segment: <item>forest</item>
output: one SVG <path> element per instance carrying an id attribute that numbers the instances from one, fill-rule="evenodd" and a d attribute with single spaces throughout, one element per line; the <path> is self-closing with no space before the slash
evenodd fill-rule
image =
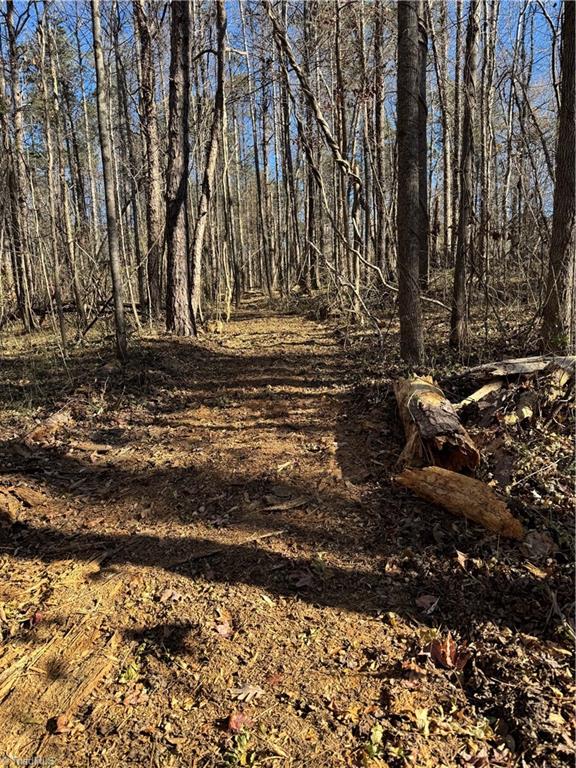
<path id="1" fill-rule="evenodd" d="M 0 0 L 0 763 L 7 765 L 186 768 L 282 766 L 288 768 L 557 768 L 574 764 L 574 578 L 576 311 L 576 0 Z"/>

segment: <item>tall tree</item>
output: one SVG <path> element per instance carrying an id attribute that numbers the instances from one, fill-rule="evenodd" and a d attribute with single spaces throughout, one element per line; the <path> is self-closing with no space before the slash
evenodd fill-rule
<path id="1" fill-rule="evenodd" d="M 108 109 L 110 94 L 106 74 L 102 45 L 100 0 L 91 0 L 93 41 L 96 79 L 96 97 L 106 212 L 108 247 L 112 281 L 117 353 L 121 361 L 127 360 L 127 344 L 123 303 L 123 290 L 120 259 L 118 227 L 118 215 L 114 181 L 111 130 Z"/>
<path id="2" fill-rule="evenodd" d="M 219 144 L 222 131 L 224 104 L 224 83 L 226 19 L 224 0 L 216 0 L 217 54 L 217 78 L 214 109 L 204 172 L 191 249 L 192 255 L 192 310 L 195 320 L 199 314 L 202 284 L 202 252 L 209 209 L 213 188 Z"/>
<path id="3" fill-rule="evenodd" d="M 564 0 L 562 29 L 560 105 L 556 159 L 554 202 L 546 297 L 543 316 L 542 337 L 546 349 L 562 352 L 574 349 L 576 316 L 574 304 L 575 300 L 576 258 L 574 237 L 575 225 L 575 177 L 576 169 L 575 146 L 575 21 L 576 3 L 572 0 Z"/>
<path id="4" fill-rule="evenodd" d="M 191 21 L 189 1 L 179 2 L 174 0 L 171 4 L 171 44 L 168 133 L 168 157 L 166 191 L 166 223 L 165 228 L 167 259 L 166 329 L 182 336 L 191 336 L 194 332 L 194 324 L 190 301 L 189 280 L 187 211 L 188 199 L 188 182 L 190 147 L 189 138 L 190 90 L 190 29 Z"/>
<path id="5" fill-rule="evenodd" d="M 463 76 L 464 92 L 462 135 L 462 143 L 460 159 L 460 181 L 459 185 L 460 199 L 452 306 L 450 337 L 450 345 L 459 349 L 465 341 L 467 330 L 467 316 L 468 312 L 466 288 L 467 263 L 472 246 L 474 143 L 474 115 L 476 107 L 476 85 L 478 18 L 478 0 L 470 0 L 465 48 L 465 56 Z"/>
<path id="6" fill-rule="evenodd" d="M 147 245 L 147 264 L 148 286 L 150 298 L 149 309 L 152 316 L 158 317 L 161 307 L 161 284 L 162 234 L 160 148 L 158 132 L 157 111 L 155 93 L 156 85 L 152 44 L 152 32 L 150 20 L 151 6 L 143 0 L 133 0 L 134 13 L 140 48 L 140 118 L 145 144 L 145 186 Z"/>
<path id="7" fill-rule="evenodd" d="M 20 62 L 17 44 L 17 38 L 21 27 L 14 19 L 14 0 L 6 0 L 6 19 L 9 49 L 9 66 L 12 120 L 12 154 L 9 181 L 11 188 L 11 212 L 13 261 L 15 265 L 18 308 L 25 330 L 30 331 L 37 327 L 38 323 L 32 308 L 32 273 L 30 255 L 30 245 L 28 229 L 27 179 L 24 149 L 24 130 L 22 96 L 20 82 Z"/>
<path id="8" fill-rule="evenodd" d="M 397 99 L 398 188 L 397 203 L 398 263 L 400 338 L 400 353 L 407 362 L 418 364 L 423 360 L 424 351 L 419 278 L 420 241 L 419 98 L 420 88 L 420 54 L 417 0 L 400 0 L 397 6 L 398 28 Z"/>
<path id="9" fill-rule="evenodd" d="M 428 112 L 427 103 L 427 64 L 428 42 L 427 20 L 425 14 L 425 0 L 419 0 L 418 6 L 419 46 L 419 103 L 418 126 L 419 178 L 419 235 L 420 243 L 419 266 L 419 277 L 422 288 L 427 288 L 429 279 L 429 247 L 428 243 L 429 227 L 428 194 L 428 148 L 427 125 Z"/>

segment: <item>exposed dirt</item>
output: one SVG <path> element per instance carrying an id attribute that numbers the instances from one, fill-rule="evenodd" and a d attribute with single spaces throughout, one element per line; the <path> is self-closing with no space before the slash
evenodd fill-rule
<path id="1" fill-rule="evenodd" d="M 267 310 L 257 303 L 243 307 L 221 335 L 204 336 L 199 342 L 146 336 L 126 372 L 103 360 L 93 345 L 75 352 L 68 364 L 39 373 L 34 362 L 43 350 L 14 351 L 2 361 L 1 487 L 16 508 L 0 532 L 0 686 L 1 758 L 44 758 L 59 766 L 419 766 L 558 766 L 572 764 L 572 644 L 565 624 L 571 598 L 571 544 L 551 518 L 543 521 L 519 504 L 516 511 L 533 534 L 528 547 L 506 542 L 392 488 L 390 478 L 403 443 L 388 381 L 368 382 L 373 360 L 364 352 L 345 350 L 330 325 Z M 23 442 L 37 419 L 58 409 L 71 413 L 57 430 Z"/>

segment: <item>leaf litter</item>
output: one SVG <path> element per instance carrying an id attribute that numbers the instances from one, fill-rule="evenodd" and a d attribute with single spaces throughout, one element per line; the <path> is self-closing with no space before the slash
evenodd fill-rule
<path id="1" fill-rule="evenodd" d="M 496 421 L 473 435 L 502 440 L 508 463 L 500 472 L 530 532 L 524 548 L 509 544 L 395 492 L 387 484 L 403 442 L 390 395 L 396 362 L 388 358 L 382 371 L 361 346 L 344 352 L 328 326 L 268 311 L 260 300 L 219 339 L 186 344 L 145 336 L 133 363 L 103 380 L 94 374 L 103 362 L 96 343 L 74 351 L 68 366 L 76 374 L 74 389 L 50 409 L 42 403 L 15 423 L 2 423 L 3 496 L 13 512 L 0 547 L 0 716 L 8 726 L 0 740 L 5 751 L 23 758 L 34 748 L 64 766 L 130 764 L 221 766 L 227 754 L 252 765 L 337 766 L 561 766 L 571 764 L 574 746 L 569 727 L 573 699 L 570 572 L 571 542 L 563 522 L 568 491 L 561 476 L 567 439 L 531 426 Z M 14 434 L 34 437 L 14 446 Z M 63 391 L 55 370 L 53 392 Z M 52 412 L 66 414 L 46 426 Z"/>

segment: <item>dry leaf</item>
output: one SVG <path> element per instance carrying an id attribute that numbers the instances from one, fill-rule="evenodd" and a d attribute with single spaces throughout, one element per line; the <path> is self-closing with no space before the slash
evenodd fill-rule
<path id="1" fill-rule="evenodd" d="M 522 546 L 524 553 L 529 557 L 536 560 L 544 560 L 554 555 L 559 549 L 550 534 L 545 531 L 531 531 L 526 536 Z"/>
<path id="2" fill-rule="evenodd" d="M 292 582 L 294 587 L 299 588 L 309 587 L 313 586 L 314 582 L 314 576 L 310 572 L 302 571 L 297 571 L 290 574 L 290 578 Z"/>
<path id="3" fill-rule="evenodd" d="M 67 714 L 62 714 L 54 719 L 53 724 L 54 724 L 53 731 L 56 734 L 65 734 L 70 732 L 71 728 L 71 719 Z"/>
<path id="4" fill-rule="evenodd" d="M 461 567 L 465 570 L 466 570 L 466 568 L 468 557 L 467 555 L 457 550 L 456 551 L 456 558 Z"/>
<path id="5" fill-rule="evenodd" d="M 430 645 L 430 654 L 432 659 L 439 665 L 447 669 L 451 669 L 462 670 L 470 658 L 470 653 L 462 648 L 458 648 L 450 632 L 444 640 L 438 639 L 433 640 Z"/>
<path id="6" fill-rule="evenodd" d="M 423 594 L 418 597 L 415 602 L 417 607 L 422 609 L 425 613 L 430 614 L 434 611 L 438 604 L 440 598 L 434 595 L 427 594 Z"/>
<path id="7" fill-rule="evenodd" d="M 248 729 L 252 727 L 254 723 L 253 719 L 243 712 L 233 712 L 228 719 L 228 729 L 233 732 L 239 732 L 244 729 Z"/>
<path id="8" fill-rule="evenodd" d="M 30 625 L 31 628 L 35 626 L 43 620 L 43 613 L 40 611 L 36 611 L 30 619 L 29 621 Z"/>
<path id="9" fill-rule="evenodd" d="M 227 622 L 223 622 L 215 625 L 216 632 L 223 637 L 228 638 L 233 634 L 233 627 Z"/>
<path id="10" fill-rule="evenodd" d="M 265 692 L 260 686 L 254 685 L 248 683 L 241 687 L 232 689 L 231 693 L 234 698 L 248 703 L 262 696 Z"/>

